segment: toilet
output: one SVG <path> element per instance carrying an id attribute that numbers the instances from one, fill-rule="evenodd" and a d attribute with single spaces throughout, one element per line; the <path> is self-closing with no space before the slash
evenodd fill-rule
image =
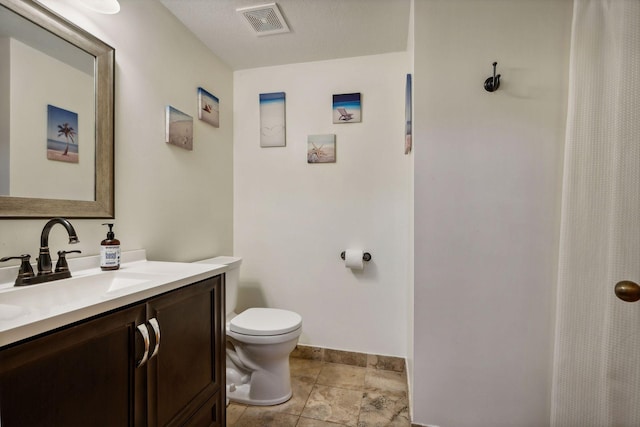
<path id="1" fill-rule="evenodd" d="M 262 406 L 280 404 L 290 399 L 292 395 L 289 364 L 289 355 L 295 348 L 302 330 L 302 317 L 293 311 L 271 308 L 250 308 L 237 315 L 234 310 L 236 306 L 241 258 L 220 256 L 197 262 L 229 266 L 225 281 L 226 327 L 227 342 L 226 359 L 226 378 L 227 400 L 245 404 Z"/>

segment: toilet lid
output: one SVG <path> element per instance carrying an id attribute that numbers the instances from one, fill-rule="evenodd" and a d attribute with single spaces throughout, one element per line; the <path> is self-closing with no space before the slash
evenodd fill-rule
<path id="1" fill-rule="evenodd" d="M 300 315 L 294 312 L 286 310 L 269 308 L 250 308 L 233 318 L 229 323 L 229 327 L 231 331 L 241 334 L 263 336 L 284 334 L 298 329 L 302 323 L 302 319 Z"/>

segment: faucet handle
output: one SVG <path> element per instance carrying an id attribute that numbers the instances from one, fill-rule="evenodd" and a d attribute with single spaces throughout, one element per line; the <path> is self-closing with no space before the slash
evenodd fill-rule
<path id="1" fill-rule="evenodd" d="M 62 272 L 69 271 L 69 270 L 66 258 L 66 254 L 73 253 L 80 253 L 82 252 L 79 250 L 66 251 L 62 250 L 57 252 L 58 254 L 58 259 L 55 268 L 55 272 Z"/>
<path id="2" fill-rule="evenodd" d="M 23 254 L 19 256 L 6 257 L 0 258 L 0 262 L 5 262 L 14 259 L 20 259 L 21 263 L 18 274 L 15 284 L 17 285 L 22 284 L 25 279 L 31 278 L 35 276 L 33 269 L 30 263 L 31 256 L 28 254 Z"/>

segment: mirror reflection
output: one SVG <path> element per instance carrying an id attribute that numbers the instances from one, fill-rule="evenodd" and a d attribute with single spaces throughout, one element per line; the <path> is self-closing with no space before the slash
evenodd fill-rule
<path id="1" fill-rule="evenodd" d="M 2 6 L 0 10 L 0 99 L 5 105 L 0 116 L 0 173 L 0 196 L 81 200 L 95 200 L 94 186 L 95 136 L 94 57 L 59 37 L 45 30 Z"/>

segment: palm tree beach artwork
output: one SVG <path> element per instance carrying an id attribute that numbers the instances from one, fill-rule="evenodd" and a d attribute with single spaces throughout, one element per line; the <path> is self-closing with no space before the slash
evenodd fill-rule
<path id="1" fill-rule="evenodd" d="M 198 118 L 203 121 L 204 121 L 217 128 L 219 127 L 219 99 L 204 89 L 200 87 L 198 90 L 198 95 L 199 113 Z"/>
<path id="2" fill-rule="evenodd" d="M 328 134 L 326 135 L 309 135 L 307 145 L 307 163 L 336 163 L 336 155 L 335 134 Z"/>
<path id="3" fill-rule="evenodd" d="M 166 106 L 166 143 L 173 145 L 189 150 L 193 150 L 193 118 L 190 116 L 170 106 Z"/>
<path id="4" fill-rule="evenodd" d="M 78 119 L 78 114 L 52 105 L 48 105 L 47 138 L 47 159 L 72 163 L 79 163 L 79 158 Z"/>

